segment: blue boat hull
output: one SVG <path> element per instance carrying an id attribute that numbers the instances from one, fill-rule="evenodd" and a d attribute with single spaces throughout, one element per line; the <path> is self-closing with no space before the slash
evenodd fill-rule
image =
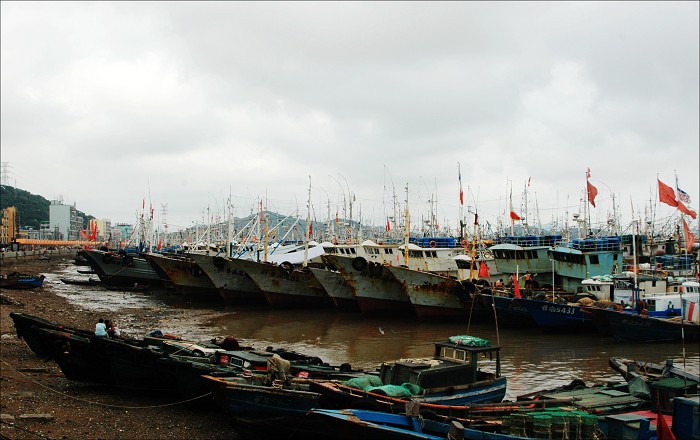
<path id="1" fill-rule="evenodd" d="M 619 341 L 638 342 L 653 342 L 680 341 L 684 339 L 687 341 L 700 341 L 700 326 L 696 324 L 686 322 L 682 324 L 678 321 L 668 319 L 649 317 L 610 310 L 604 310 L 603 313 L 608 323 L 614 338 Z"/>
<path id="2" fill-rule="evenodd" d="M 498 324 L 504 327 L 535 327 L 537 324 L 530 314 L 525 306 L 521 303 L 521 299 L 506 297 L 496 295 L 480 294 L 482 305 L 486 308 L 491 309 L 495 306 Z"/>
<path id="3" fill-rule="evenodd" d="M 547 330 L 584 331 L 596 331 L 596 327 L 594 322 L 590 315 L 583 312 L 579 305 L 560 304 L 544 301 L 524 298 L 519 301 L 528 311 L 534 320 L 540 328 Z"/>

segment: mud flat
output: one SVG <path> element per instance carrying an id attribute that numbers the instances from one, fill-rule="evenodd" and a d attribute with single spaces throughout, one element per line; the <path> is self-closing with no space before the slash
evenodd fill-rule
<path id="1" fill-rule="evenodd" d="M 126 391 L 106 386 L 74 382 L 66 379 L 54 361 L 38 358 L 16 334 L 10 312 L 21 312 L 87 329 L 94 329 L 94 324 L 105 313 L 73 305 L 63 296 L 56 294 L 59 281 L 55 275 L 39 289 L 25 290 L 0 289 L 0 439 L 238 439 L 226 414 L 218 408 L 199 408 L 177 401 L 170 397 Z M 3 258 L 0 272 L 4 274 L 14 271 L 34 274 L 55 274 L 72 264 L 72 254 Z M 164 308 L 155 312 L 151 309 L 141 310 L 132 307 L 122 313 L 117 309 L 113 313 L 141 323 L 145 327 L 157 328 L 165 315 L 179 313 L 176 309 Z"/>

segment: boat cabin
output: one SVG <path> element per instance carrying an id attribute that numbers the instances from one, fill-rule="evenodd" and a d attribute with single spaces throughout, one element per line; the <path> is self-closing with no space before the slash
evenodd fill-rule
<path id="1" fill-rule="evenodd" d="M 425 389 L 449 387 L 470 384 L 486 380 L 493 380 L 501 376 L 500 347 L 496 346 L 491 346 L 490 342 L 484 339 L 466 336 L 454 336 L 448 341 L 435 343 L 435 350 L 433 358 L 403 360 L 382 364 L 380 371 L 380 378 L 384 384 L 401 385 L 405 383 L 411 383 Z M 495 372 L 482 371 L 478 366 L 480 360 L 486 358 L 497 363 Z"/>
<path id="2" fill-rule="evenodd" d="M 267 352 L 242 350 L 240 351 L 220 351 L 216 353 L 216 362 L 217 364 L 229 366 L 243 370 L 266 371 L 267 369 L 267 362 L 270 357 L 272 357 L 273 353 Z"/>

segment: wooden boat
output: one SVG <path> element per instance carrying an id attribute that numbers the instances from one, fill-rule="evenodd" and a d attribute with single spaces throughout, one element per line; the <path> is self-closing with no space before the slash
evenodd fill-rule
<path id="1" fill-rule="evenodd" d="M 465 428 L 464 424 L 458 420 L 447 421 L 447 420 L 436 421 L 409 415 L 359 409 L 343 409 L 339 410 L 323 409 L 311 409 L 300 422 L 292 425 L 294 432 L 303 434 L 303 438 L 315 439 L 328 438 L 328 433 L 333 432 L 333 438 L 342 439 L 377 439 L 396 440 L 407 439 L 435 440 L 458 439 L 490 439 L 494 440 L 521 439 L 528 438 L 469 428 Z"/>
<path id="2" fill-rule="evenodd" d="M 618 357 L 611 357 L 609 360 L 610 367 L 622 375 L 625 380 L 629 380 L 634 377 L 641 377 L 646 381 L 667 377 L 674 377 L 682 379 L 687 379 L 696 383 L 700 383 L 700 376 L 689 372 L 675 366 L 671 359 L 667 360 L 663 363 L 654 363 Z"/>
<path id="3" fill-rule="evenodd" d="M 674 365 L 670 359 L 660 364 L 618 357 L 611 357 L 608 364 L 623 377 L 629 384 L 631 388 L 635 388 L 638 394 L 646 397 L 650 402 L 653 410 L 660 410 L 667 413 L 671 411 L 671 398 L 685 396 L 698 393 L 700 382 L 700 376 L 687 371 Z"/>
<path id="4" fill-rule="evenodd" d="M 24 339 L 27 344 L 32 351 L 39 356 L 44 357 L 50 356 L 55 348 L 51 345 L 51 341 L 44 338 L 35 330 L 39 328 L 45 328 L 55 330 L 64 330 L 65 327 L 61 324 L 56 323 L 28 314 L 16 312 L 10 312 L 9 316 L 13 321 L 18 338 Z M 80 335 L 89 336 L 94 332 L 69 328 L 65 328 L 70 331 Z"/>
<path id="5" fill-rule="evenodd" d="M 205 374 L 220 376 L 237 376 L 248 370 L 255 370 L 259 374 L 268 374 L 270 357 L 287 357 L 292 367 L 291 373 L 303 377 L 347 378 L 360 373 L 351 369 L 349 365 L 337 367 L 330 366 L 319 358 L 283 349 L 268 348 L 267 356 L 258 355 L 265 364 L 252 366 L 245 362 L 246 354 L 253 348 L 239 346 L 235 339 L 229 338 L 210 343 L 186 341 L 170 335 L 154 334 L 141 339 L 122 337 L 105 338 L 95 336 L 94 332 L 61 325 L 35 316 L 13 312 L 9 314 L 13 320 L 18 334 L 37 355 L 54 359 L 68 378 L 75 381 L 99 383 L 137 390 L 141 389 L 169 393 L 175 393 L 188 398 L 208 394 L 206 385 L 199 377 Z M 240 359 L 240 363 L 232 362 L 232 358 Z"/>
<path id="6" fill-rule="evenodd" d="M 94 286 L 102 284 L 99 280 L 91 278 L 87 279 L 76 279 L 64 278 L 60 278 L 61 281 L 65 284 L 75 285 L 79 285 Z"/>
<path id="7" fill-rule="evenodd" d="M 89 274 L 87 275 L 96 274 L 98 273 L 95 270 L 91 269 L 87 269 L 83 270 L 79 269 L 76 271 L 81 274 Z"/>
<path id="8" fill-rule="evenodd" d="M 501 376 L 500 365 L 500 347 L 491 345 L 488 340 L 467 336 L 454 336 L 445 341 L 435 343 L 434 356 L 430 358 L 409 359 L 383 363 L 380 368 L 379 377 L 371 376 L 351 380 L 344 383 L 324 382 L 312 385 L 313 389 L 323 394 L 328 399 L 337 403 L 337 407 L 353 407 L 360 398 L 366 406 L 375 405 L 373 409 L 386 405 L 400 407 L 411 401 L 423 404 L 452 405 L 499 402 L 505 397 L 506 385 L 506 378 Z M 478 362 L 492 361 L 491 371 L 480 368 Z"/>
<path id="9" fill-rule="evenodd" d="M 597 415 L 605 415 L 646 409 L 650 408 L 648 400 L 634 395 L 630 392 L 628 384 L 624 382 L 603 384 L 588 386 L 582 381 L 577 379 L 567 385 L 550 389 L 541 390 L 518 396 L 516 400 L 522 402 L 533 402 L 544 399 L 551 400 L 570 400 L 568 406 Z"/>
<path id="10" fill-rule="evenodd" d="M 45 275 L 30 275 L 17 272 L 11 272 L 7 274 L 3 274 L 0 278 L 0 288 L 19 290 L 25 290 L 34 289 L 42 286 L 45 279 Z"/>
<path id="11" fill-rule="evenodd" d="M 250 374 L 231 377 L 216 377 L 207 375 L 203 377 L 217 404 L 231 415 L 235 421 L 240 416 L 248 416 L 254 419 L 260 418 L 264 419 L 270 416 L 278 416 L 303 415 L 313 408 L 324 407 L 321 403 L 321 394 L 309 390 L 309 380 L 298 380 L 290 381 L 270 380 L 267 376 L 254 375 Z"/>
<path id="12" fill-rule="evenodd" d="M 134 292 L 145 292 L 151 290 L 152 286 L 147 284 L 135 283 L 129 286 L 125 285 L 117 285 L 103 284 L 103 286 L 109 290 L 113 291 Z"/>

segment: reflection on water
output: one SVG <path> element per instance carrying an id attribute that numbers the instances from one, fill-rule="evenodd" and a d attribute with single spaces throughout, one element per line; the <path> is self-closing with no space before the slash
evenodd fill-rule
<path id="1" fill-rule="evenodd" d="M 163 331 L 199 340 L 206 340 L 219 336 L 236 336 L 242 343 L 260 348 L 268 346 L 283 346 L 317 356 L 333 364 L 348 362 L 357 367 L 372 369 L 384 361 L 409 357 L 432 356 L 433 342 L 455 335 L 468 334 L 488 339 L 495 344 L 500 343 L 503 373 L 508 379 L 507 399 L 532 391 L 570 383 L 574 379 L 581 379 L 588 384 L 622 380 L 608 365 L 608 358 L 617 356 L 654 362 L 670 359 L 682 367 L 684 347 L 686 354 L 686 369 L 697 374 L 700 370 L 700 351 L 697 344 L 623 344 L 595 334 L 571 334 L 545 333 L 537 329 L 502 328 L 497 332 L 494 323 L 422 323 L 410 317 L 402 318 L 366 317 L 358 313 L 337 312 L 333 310 L 273 310 L 266 308 L 225 307 L 221 305 L 183 304 L 167 294 L 149 293 L 112 292 L 100 287 L 58 285 L 60 277 L 74 274 L 74 267 L 69 266 L 64 273 L 46 274 L 59 293 L 81 307 L 91 310 L 110 312 L 118 311 L 127 317 L 130 309 L 152 310 L 153 316 L 162 316 L 159 322 Z M 130 334 L 146 333 L 149 329 L 134 321 L 127 321 L 123 325 L 131 330 Z"/>

